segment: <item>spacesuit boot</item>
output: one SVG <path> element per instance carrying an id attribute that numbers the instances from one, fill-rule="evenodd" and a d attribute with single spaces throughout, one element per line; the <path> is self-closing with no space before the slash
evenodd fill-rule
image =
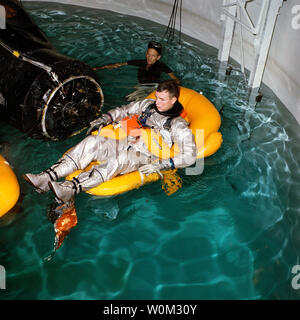
<path id="1" fill-rule="evenodd" d="M 69 174 L 76 170 L 75 163 L 74 165 L 73 161 L 67 158 L 61 158 L 60 160 L 53 165 L 48 169 L 44 171 L 39 174 L 34 174 L 28 173 L 23 176 L 23 178 L 35 188 L 37 192 L 42 193 L 49 191 L 49 187 L 48 183 L 51 181 L 56 181 L 56 180 Z"/>
<path id="2" fill-rule="evenodd" d="M 51 176 L 45 171 L 41 172 L 43 173 L 38 174 L 34 174 L 28 173 L 24 175 L 23 176 L 23 177 L 25 180 L 26 181 L 34 187 L 37 192 L 42 193 L 49 191 L 48 182 L 51 181 Z"/>
<path id="3" fill-rule="evenodd" d="M 90 189 L 95 187 L 104 182 L 102 176 L 97 169 L 90 172 L 85 172 L 81 174 L 76 178 L 74 178 L 70 181 L 66 180 L 67 181 L 61 182 L 49 181 L 49 187 L 54 194 L 57 200 L 66 203 L 70 201 L 73 197 L 82 191 L 86 191 Z"/>
<path id="4" fill-rule="evenodd" d="M 49 181 L 48 185 L 51 190 L 54 194 L 57 200 L 58 200 L 65 203 L 69 202 L 75 195 L 76 194 L 80 192 L 78 187 L 80 186 L 72 179 L 71 181 L 65 180 L 67 181 L 61 182 Z"/>

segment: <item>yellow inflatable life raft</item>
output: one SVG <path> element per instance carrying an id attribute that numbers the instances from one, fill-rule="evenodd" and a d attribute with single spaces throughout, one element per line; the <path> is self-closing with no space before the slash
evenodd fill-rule
<path id="1" fill-rule="evenodd" d="M 0 217 L 6 214 L 9 210 L 13 208 L 19 198 L 20 192 L 19 184 L 17 180 L 16 176 L 8 163 L 3 156 L 0 155 Z"/>
<path id="2" fill-rule="evenodd" d="M 189 123 L 189 127 L 194 135 L 197 148 L 197 158 L 202 158 L 207 157 L 213 154 L 221 147 L 222 141 L 222 136 L 219 130 L 221 123 L 220 115 L 214 105 L 204 96 L 191 89 L 180 87 L 180 95 L 178 100 L 183 106 L 186 113 L 186 119 Z M 97 187 L 91 189 L 86 193 L 104 197 L 116 195 L 139 187 L 147 183 L 157 181 L 160 177 L 159 173 L 154 173 L 147 176 L 136 171 L 127 174 L 118 176 L 110 180 L 103 183 Z M 146 129 L 142 129 L 141 135 L 148 148 L 153 154 L 162 159 L 173 157 L 178 151 L 176 144 L 171 148 L 165 143 L 159 134 L 154 130 Z M 100 135 L 115 139 L 122 139 L 128 136 L 122 127 L 115 128 L 111 124 L 101 129 Z M 70 180 L 82 172 L 82 170 L 78 170 L 66 178 Z M 155 99 L 155 92 L 152 92 L 147 98 Z M 92 163 L 84 170 L 87 171 L 98 162 Z M 97 130 L 91 134 L 98 134 Z"/>

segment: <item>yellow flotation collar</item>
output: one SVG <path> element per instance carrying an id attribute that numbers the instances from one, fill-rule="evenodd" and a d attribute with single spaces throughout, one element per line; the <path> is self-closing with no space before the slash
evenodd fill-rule
<path id="1" fill-rule="evenodd" d="M 16 176 L 8 163 L 3 156 L 0 155 L 0 217 L 1 217 L 14 207 L 19 197 L 20 193 L 20 188 Z"/>
<path id="2" fill-rule="evenodd" d="M 147 176 L 139 173 L 138 171 L 135 171 L 124 175 L 120 175 L 110 180 L 103 183 L 99 186 L 86 191 L 87 193 L 104 197 L 121 194 L 130 190 L 138 188 L 144 184 L 152 182 L 159 180 L 160 177 L 158 173 L 154 173 Z M 91 162 L 89 166 L 84 170 L 78 170 L 68 176 L 66 180 L 71 180 L 75 177 L 79 175 L 83 171 L 87 171 L 91 169 L 95 165 L 100 163 L 98 162 Z"/>
<path id="3" fill-rule="evenodd" d="M 180 92 L 179 101 L 183 106 L 187 114 L 186 119 L 194 136 L 197 149 L 197 158 L 207 157 L 215 153 L 221 147 L 222 141 L 222 136 L 219 130 L 221 123 L 220 115 L 214 105 L 204 96 L 191 89 L 180 87 Z M 148 176 L 141 174 L 137 171 L 118 176 L 108 181 L 103 183 L 97 187 L 89 190 L 88 193 L 100 196 L 108 196 L 117 195 L 133 189 L 138 188 L 144 184 L 156 181 L 160 179 L 159 174 L 155 173 Z M 174 157 L 179 151 L 175 144 L 171 148 L 164 142 L 158 131 L 146 128 L 142 129 L 142 137 L 150 152 L 161 159 L 166 159 Z M 127 133 L 119 126 L 108 125 L 100 130 L 100 135 L 106 137 L 120 140 L 127 137 Z M 66 178 L 71 179 L 83 171 L 79 170 Z M 155 99 L 155 92 L 153 92 L 146 98 L 151 99 Z M 87 171 L 94 165 L 99 162 L 95 162 L 90 164 L 84 171 Z M 91 134 L 99 134 L 96 131 Z"/>

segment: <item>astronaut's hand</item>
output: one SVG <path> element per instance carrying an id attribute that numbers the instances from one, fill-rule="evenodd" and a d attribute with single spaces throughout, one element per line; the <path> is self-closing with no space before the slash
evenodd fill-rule
<path id="1" fill-rule="evenodd" d="M 90 126 L 86 134 L 87 135 L 88 135 L 93 131 L 97 130 L 100 131 L 102 127 L 106 125 L 107 123 L 107 121 L 101 117 L 97 119 L 96 119 L 91 122 L 90 121 Z"/>
<path id="2" fill-rule="evenodd" d="M 159 163 L 150 163 L 152 164 L 148 164 L 141 166 L 138 170 L 139 172 L 144 174 L 148 176 L 149 175 L 152 173 L 156 172 L 160 174 L 161 175 L 160 171 L 161 167 Z"/>

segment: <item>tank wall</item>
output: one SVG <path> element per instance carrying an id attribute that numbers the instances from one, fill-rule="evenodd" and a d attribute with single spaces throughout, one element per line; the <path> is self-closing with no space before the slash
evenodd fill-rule
<path id="1" fill-rule="evenodd" d="M 277 21 L 263 79 L 263 82 L 273 90 L 277 96 L 285 105 L 300 124 L 300 84 L 299 61 L 298 57 L 300 50 L 300 5 L 298 0 L 290 0 L 284 2 L 279 14 Z M 220 19 L 222 0 L 190 0 L 188 1 L 183 1 L 182 24 L 182 32 L 202 41 L 217 48 L 219 47 L 221 38 L 222 28 Z M 167 25 L 171 14 L 174 1 L 170 0 L 76 0 L 56 0 L 55 2 L 92 7 L 114 11 L 121 13 L 142 17 L 162 24 Z M 250 69 L 253 62 L 253 36 L 246 31 L 243 31 L 243 37 L 245 40 L 245 67 Z M 256 0 L 248 3 L 247 8 L 253 19 L 254 25 L 258 16 L 259 8 L 262 0 Z M 237 61 L 241 61 L 240 46 L 237 35 L 232 45 L 231 57 Z M 179 24 L 179 15 L 177 19 Z"/>

